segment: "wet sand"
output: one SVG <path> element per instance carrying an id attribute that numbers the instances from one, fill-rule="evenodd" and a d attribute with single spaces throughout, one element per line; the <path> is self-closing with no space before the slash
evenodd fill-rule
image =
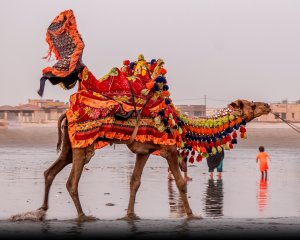
<path id="1" fill-rule="evenodd" d="M 194 181 L 188 182 L 187 191 L 191 207 L 195 215 L 203 216 L 202 220 L 186 222 L 184 211 L 175 182 L 167 180 L 167 162 L 158 156 L 151 156 L 144 170 L 141 186 L 137 195 L 136 213 L 142 219 L 131 224 L 124 221 L 115 221 L 125 215 L 129 196 L 129 183 L 134 164 L 134 155 L 127 150 L 125 146 L 110 146 L 98 151 L 83 173 L 79 187 L 80 198 L 86 214 L 93 215 L 102 220 L 91 223 L 79 224 L 71 220 L 76 217 L 76 211 L 65 185 L 70 169 L 69 165 L 55 178 L 50 194 L 50 208 L 47 213 L 46 221 L 42 223 L 21 222 L 13 223 L 7 220 L 11 215 L 36 209 L 42 204 L 44 186 L 43 171 L 48 168 L 57 157 L 56 148 L 57 135 L 55 126 L 0 129 L 0 175 L 2 195 L 0 202 L 0 234 L 19 237 L 25 234 L 35 234 L 53 237 L 60 235 L 71 236 L 103 235 L 132 236 L 144 238 L 161 236 L 166 237 L 189 237 L 196 236 L 241 235 L 248 233 L 253 236 L 258 233 L 264 233 L 272 237 L 286 234 L 291 237 L 299 234 L 300 224 L 300 134 L 282 125 L 265 125 L 248 123 L 248 140 L 238 139 L 238 144 L 233 150 L 225 152 L 223 179 L 209 179 L 206 161 L 189 165 L 188 172 Z M 272 158 L 270 166 L 268 183 L 262 183 L 255 159 L 259 145 L 264 145 Z"/>

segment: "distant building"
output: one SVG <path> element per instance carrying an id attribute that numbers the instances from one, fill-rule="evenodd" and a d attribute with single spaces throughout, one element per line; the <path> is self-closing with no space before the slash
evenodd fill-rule
<path id="1" fill-rule="evenodd" d="M 68 109 L 68 104 L 59 101 L 55 101 L 51 99 L 40 100 L 28 99 L 28 103 L 19 105 L 14 107 L 8 105 L 0 106 L 0 125 L 4 126 L 9 122 L 14 122 L 23 124 L 24 123 L 46 123 L 53 122 L 57 121 L 59 116 Z"/>
<path id="2" fill-rule="evenodd" d="M 292 102 L 294 103 L 289 103 L 286 101 L 282 103 L 276 103 L 270 104 L 271 109 L 274 114 L 270 113 L 268 115 L 264 115 L 260 116 L 257 120 L 260 122 L 279 122 L 283 121 L 279 118 L 292 122 L 300 122 L 300 101 Z M 273 115 L 276 114 L 277 116 Z"/>
<path id="3" fill-rule="evenodd" d="M 205 117 L 206 115 L 206 106 L 204 105 L 176 105 L 177 110 L 178 109 L 184 114 L 190 117 Z"/>

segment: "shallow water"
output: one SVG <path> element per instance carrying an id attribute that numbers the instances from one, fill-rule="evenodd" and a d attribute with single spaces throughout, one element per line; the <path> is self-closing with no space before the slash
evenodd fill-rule
<path id="1" fill-rule="evenodd" d="M 233 150 L 225 152 L 222 180 L 210 180 L 206 160 L 188 166 L 188 175 L 194 179 L 188 183 L 187 192 L 190 204 L 194 214 L 209 218 L 263 218 L 300 217 L 300 135 L 292 130 L 284 128 L 274 129 L 259 129 L 250 127 L 248 129 L 248 140 L 239 140 L 238 144 Z M 1 184 L 0 219 L 4 220 L 15 214 L 39 208 L 42 202 L 44 187 L 43 171 L 49 167 L 58 155 L 55 150 L 56 132 L 55 127 L 35 130 L 32 134 L 30 129 L 0 130 L 0 178 Z M 91 214 L 103 220 L 111 220 L 125 216 L 129 195 L 129 183 L 135 160 L 135 156 L 127 150 L 125 146 L 117 145 L 98 150 L 82 174 L 79 190 L 82 205 L 86 214 Z M 142 183 L 137 195 L 135 211 L 143 219 L 180 219 L 185 217 L 184 211 L 175 182 L 167 180 L 167 162 L 161 157 L 151 156 L 146 165 L 142 178 Z M 71 166 L 67 166 L 55 179 L 50 194 L 50 208 L 47 213 L 47 219 L 56 219 L 61 220 L 76 218 L 76 210 L 65 186 Z M 259 166 L 255 161 L 258 145 L 264 145 L 272 160 L 269 165 L 270 169 L 267 182 L 260 182 Z"/>

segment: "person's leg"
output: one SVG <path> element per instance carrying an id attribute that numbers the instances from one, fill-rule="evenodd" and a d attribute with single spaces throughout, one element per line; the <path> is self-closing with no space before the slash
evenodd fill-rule
<path id="1" fill-rule="evenodd" d="M 188 171 L 184 172 L 184 180 L 187 181 L 191 181 L 193 179 L 189 177 L 188 178 L 187 172 Z"/>
<path id="2" fill-rule="evenodd" d="M 208 170 L 210 178 L 213 179 L 213 173 L 214 169 L 210 167 L 209 166 L 209 170 Z"/>
<path id="3" fill-rule="evenodd" d="M 218 166 L 217 168 L 218 176 L 219 180 L 222 176 L 223 166 L 223 161 L 221 161 Z"/>
<path id="4" fill-rule="evenodd" d="M 265 180 L 267 180 L 267 170 L 265 170 Z"/>
<path id="5" fill-rule="evenodd" d="M 264 171 L 261 171 L 261 179 L 264 179 Z"/>

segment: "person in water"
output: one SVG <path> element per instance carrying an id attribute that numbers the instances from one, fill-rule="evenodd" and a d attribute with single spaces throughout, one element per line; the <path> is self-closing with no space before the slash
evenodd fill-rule
<path id="1" fill-rule="evenodd" d="M 264 146 L 260 146 L 259 148 L 259 152 L 256 157 L 256 162 L 260 161 L 259 162 L 260 166 L 261 178 L 266 180 L 267 178 L 267 172 L 269 168 L 268 166 L 268 162 L 269 160 L 271 161 L 269 154 L 266 152 Z"/>

